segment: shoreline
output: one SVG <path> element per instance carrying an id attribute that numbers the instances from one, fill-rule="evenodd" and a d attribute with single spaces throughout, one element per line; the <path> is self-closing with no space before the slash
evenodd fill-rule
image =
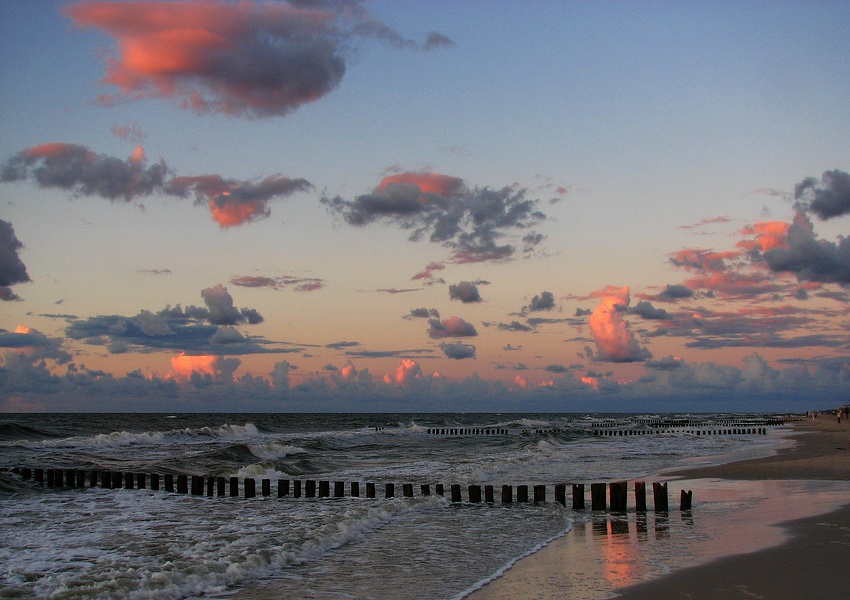
<path id="1" fill-rule="evenodd" d="M 629 514 L 621 521 L 609 515 L 591 515 L 562 538 L 520 561 L 498 578 L 466 596 L 473 600 L 505 600 L 520 597 L 600 600 L 617 597 L 625 600 L 743 598 L 846 598 L 850 584 L 850 470 L 850 424 L 823 415 L 816 420 L 790 423 L 792 444 L 770 456 L 715 465 L 666 471 L 673 489 L 694 489 L 695 505 L 688 523 L 684 513 L 670 512 L 666 534 L 659 535 L 657 517 Z"/>

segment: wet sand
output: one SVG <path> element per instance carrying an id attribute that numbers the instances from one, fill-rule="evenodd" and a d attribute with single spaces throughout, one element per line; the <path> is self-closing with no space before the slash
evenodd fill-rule
<path id="1" fill-rule="evenodd" d="M 598 600 L 617 597 L 625 600 L 730 598 L 737 599 L 841 599 L 850 597 L 850 424 L 823 415 L 815 421 L 794 422 L 794 444 L 774 456 L 668 473 L 672 509 L 681 489 L 694 489 L 694 510 L 684 513 L 673 509 L 667 518 L 650 512 L 646 516 L 629 513 L 625 518 L 608 515 L 589 515 L 586 521 L 576 523 L 574 530 L 535 554 L 520 561 L 506 573 L 470 596 L 475 600 L 505 600 L 517 598 Z"/>

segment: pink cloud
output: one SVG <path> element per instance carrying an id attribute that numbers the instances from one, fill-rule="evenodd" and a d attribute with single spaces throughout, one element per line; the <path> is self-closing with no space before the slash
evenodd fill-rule
<path id="1" fill-rule="evenodd" d="M 623 316 L 630 302 L 630 293 L 628 287 L 608 286 L 602 290 L 593 293 L 592 296 L 600 298 L 600 303 L 590 316 L 588 323 L 595 340 L 600 359 L 615 362 L 630 362 L 639 361 L 651 357 L 649 351 L 639 345 Z"/>

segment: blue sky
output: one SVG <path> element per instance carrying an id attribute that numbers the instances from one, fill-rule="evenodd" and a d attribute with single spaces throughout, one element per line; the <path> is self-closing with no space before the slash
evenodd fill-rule
<path id="1" fill-rule="evenodd" d="M 844 403 L 850 393 L 847 323 L 850 245 L 843 243 L 850 211 L 849 175 L 850 11 L 845 3 L 395 2 L 192 2 L 0 2 L 0 170 L 0 352 L 0 410 L 674 410 L 804 410 L 814 403 Z"/>

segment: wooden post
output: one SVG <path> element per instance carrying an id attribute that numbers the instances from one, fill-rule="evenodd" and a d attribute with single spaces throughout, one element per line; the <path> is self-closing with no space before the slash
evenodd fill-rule
<path id="1" fill-rule="evenodd" d="M 668 505 L 667 484 L 666 482 L 662 484 L 658 482 L 653 482 L 653 486 L 654 508 L 656 512 L 666 512 L 669 510 Z"/>
<path id="2" fill-rule="evenodd" d="M 36 468 L 34 471 L 34 478 L 35 482 L 40 484 L 43 483 L 44 479 L 44 472 L 42 468 Z"/>
<path id="3" fill-rule="evenodd" d="M 82 488 L 86 488 L 86 472 L 83 470 L 77 470 L 76 473 L 77 484 L 76 487 Z"/>
<path id="4" fill-rule="evenodd" d="M 451 500 L 453 503 L 457 503 L 461 502 L 461 489 L 459 484 L 451 484 Z"/>
<path id="5" fill-rule="evenodd" d="M 435 493 L 440 496 L 444 496 L 444 485 L 442 484 L 436 484 L 435 489 Z"/>
<path id="6" fill-rule="evenodd" d="M 468 491 L 469 501 L 472 503 L 481 503 L 481 485 L 468 485 Z"/>
<path id="7" fill-rule="evenodd" d="M 618 482 L 612 482 L 609 486 L 610 503 L 611 511 L 623 513 L 627 511 L 627 506 L 628 486 L 627 482 L 622 481 Z"/>
<path id="8" fill-rule="evenodd" d="M 55 470 L 51 468 L 47 468 L 47 486 L 51 488 L 55 487 Z"/>
<path id="9" fill-rule="evenodd" d="M 312 498 L 316 496 L 316 480 L 306 480 L 305 483 L 305 487 L 304 494 L 306 498 Z"/>
<path id="10" fill-rule="evenodd" d="M 224 497 L 226 494 L 226 485 L 227 481 L 225 477 L 219 476 L 216 481 L 217 490 L 217 497 Z"/>
<path id="11" fill-rule="evenodd" d="M 393 498 L 394 496 L 394 484 L 392 483 L 387 483 L 385 487 L 385 498 Z"/>
<path id="12" fill-rule="evenodd" d="M 428 484 L 421 484 L 421 495 L 424 496 L 430 496 L 431 494 L 430 489 L 430 485 Z"/>
<path id="13" fill-rule="evenodd" d="M 122 487 L 123 479 L 123 474 L 120 472 L 113 472 L 111 476 L 111 485 L 112 489 L 119 489 Z"/>
<path id="14" fill-rule="evenodd" d="M 252 498 L 256 496 L 256 480 L 252 478 L 244 478 L 243 482 L 244 492 L 244 498 Z"/>
<path id="15" fill-rule="evenodd" d="M 229 497 L 238 497 L 239 493 L 239 482 L 238 477 L 232 475 L 229 479 Z"/>
<path id="16" fill-rule="evenodd" d="M 376 483 L 366 482 L 366 497 L 373 500 L 376 496 Z"/>
<path id="17" fill-rule="evenodd" d="M 204 491 L 204 478 L 201 476 L 192 475 L 191 480 L 191 494 L 195 496 L 203 495 Z"/>
<path id="18" fill-rule="evenodd" d="M 360 497 L 360 486 L 359 482 L 351 482 L 350 487 L 350 493 L 351 497 Z"/>
<path id="19" fill-rule="evenodd" d="M 263 478 L 261 482 L 262 490 L 262 496 L 267 497 L 271 495 L 271 480 L 267 478 Z"/>
<path id="20" fill-rule="evenodd" d="M 174 491 L 174 478 L 173 474 L 164 474 L 164 488 L 166 492 L 173 493 Z"/>
<path id="21" fill-rule="evenodd" d="M 89 487 L 97 487 L 98 481 L 98 473 L 96 470 L 92 470 L 89 474 Z"/>
<path id="22" fill-rule="evenodd" d="M 289 480 L 279 479 L 277 485 L 278 493 L 278 497 L 284 497 L 289 495 Z"/>
<path id="23" fill-rule="evenodd" d="M 566 484 L 555 484 L 555 501 L 563 506 L 566 506 Z"/>
<path id="24" fill-rule="evenodd" d="M 176 482 L 177 489 L 177 493 L 187 494 L 189 490 L 188 485 L 188 476 L 184 474 L 177 475 L 177 484 Z"/>
<path id="25" fill-rule="evenodd" d="M 538 484 L 533 486 L 533 495 L 535 503 L 541 503 L 546 502 L 546 486 L 542 484 Z"/>
<path id="26" fill-rule="evenodd" d="M 591 483 L 591 506 L 592 510 L 606 510 L 606 483 Z"/>
<path id="27" fill-rule="evenodd" d="M 329 481 L 325 480 L 319 480 L 319 497 L 328 497 L 330 494 L 330 488 Z"/>
<path id="28" fill-rule="evenodd" d="M 680 510 L 685 511 L 691 510 L 692 504 L 692 490 L 684 491 L 686 490 L 681 490 Z"/>
<path id="29" fill-rule="evenodd" d="M 646 499 L 646 485 L 644 481 L 636 481 L 634 485 L 635 485 L 635 500 L 636 512 L 646 512 L 647 508 Z"/>
<path id="30" fill-rule="evenodd" d="M 160 488 L 160 478 L 159 474 L 155 473 L 151 473 L 151 489 L 157 492 Z"/>
<path id="31" fill-rule="evenodd" d="M 485 502 L 490 504 L 494 504 L 494 489 L 493 485 L 486 485 L 484 489 L 485 491 Z"/>
<path id="32" fill-rule="evenodd" d="M 344 491 L 345 485 L 343 481 L 334 482 L 334 497 L 339 498 L 344 497 Z"/>
<path id="33" fill-rule="evenodd" d="M 584 484 L 572 484 L 572 508 L 575 510 L 581 510 L 585 509 L 585 489 Z"/>
<path id="34" fill-rule="evenodd" d="M 511 504 L 513 500 L 513 486 L 509 485 L 502 485 L 501 492 L 501 504 Z"/>
<path id="35" fill-rule="evenodd" d="M 137 489 L 147 489 L 146 473 L 137 473 L 136 475 Z"/>
<path id="36" fill-rule="evenodd" d="M 65 475 L 65 482 L 68 487 L 76 487 L 76 471 L 73 469 L 67 469 Z"/>
<path id="37" fill-rule="evenodd" d="M 293 497 L 296 498 L 300 498 L 302 494 L 302 483 L 300 480 L 297 480 L 293 481 Z"/>
<path id="38" fill-rule="evenodd" d="M 409 483 L 405 483 L 404 485 L 403 483 L 403 496 L 407 498 L 412 498 L 413 496 L 413 484 Z"/>
<path id="39" fill-rule="evenodd" d="M 216 481 L 215 476 L 208 476 L 206 479 L 206 493 L 207 497 L 213 497 L 215 493 Z"/>
<path id="40" fill-rule="evenodd" d="M 130 490 L 134 489 L 134 479 L 135 477 L 133 473 L 123 473 L 124 481 L 124 488 Z"/>
<path id="41" fill-rule="evenodd" d="M 528 503 L 528 485 L 518 485 L 516 489 L 517 490 L 516 499 L 518 503 Z"/>

